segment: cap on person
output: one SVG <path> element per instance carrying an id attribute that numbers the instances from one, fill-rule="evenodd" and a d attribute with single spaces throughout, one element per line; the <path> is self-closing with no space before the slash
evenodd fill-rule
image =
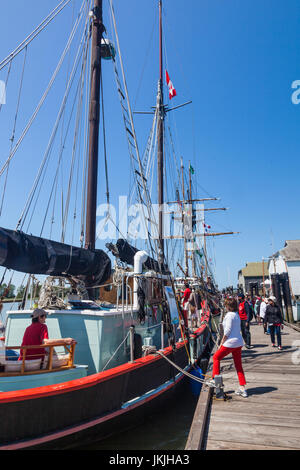
<path id="1" fill-rule="evenodd" d="M 276 297 L 275 296 L 271 296 L 267 299 L 272 301 L 275 302 L 276 302 Z"/>
<path id="2" fill-rule="evenodd" d="M 31 316 L 33 318 L 37 318 L 42 316 L 46 316 L 47 314 L 47 312 L 45 310 L 37 308 L 37 309 L 34 310 Z"/>
<path id="3" fill-rule="evenodd" d="M 245 297 L 244 294 L 238 294 L 239 299 L 240 298 L 244 298 Z"/>

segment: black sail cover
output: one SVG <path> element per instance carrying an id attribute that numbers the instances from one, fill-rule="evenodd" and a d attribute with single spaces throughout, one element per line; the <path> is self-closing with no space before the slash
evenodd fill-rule
<path id="1" fill-rule="evenodd" d="M 66 275 L 78 277 L 82 279 L 92 278 L 94 286 L 100 285 L 109 279 L 111 272 L 111 261 L 107 254 L 101 250 L 89 250 L 65 244 L 26 234 L 22 232 L 0 228 L 0 265 L 13 270 L 31 274 L 37 274 L 53 276 L 62 276 Z"/>
<path id="2" fill-rule="evenodd" d="M 107 244 L 106 247 L 117 257 L 122 261 L 133 266 L 134 264 L 134 256 L 139 250 L 131 245 L 124 239 L 119 239 L 116 244 Z M 150 270 L 154 270 L 155 272 L 160 273 L 158 272 L 166 273 L 165 266 L 160 269 L 159 262 L 150 257 L 149 256 L 144 264 L 144 267 Z"/>

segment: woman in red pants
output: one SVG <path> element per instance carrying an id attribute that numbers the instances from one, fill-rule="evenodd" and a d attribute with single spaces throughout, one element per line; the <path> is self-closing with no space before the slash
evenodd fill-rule
<path id="1" fill-rule="evenodd" d="M 238 377 L 240 388 L 234 393 L 247 399 L 247 393 L 245 389 L 246 382 L 242 364 L 241 353 L 244 342 L 241 333 L 241 324 L 238 309 L 237 300 L 230 298 L 225 300 L 225 307 L 227 311 L 223 321 L 224 335 L 221 342 L 220 347 L 213 357 L 213 369 L 212 378 L 220 374 L 220 362 L 223 358 L 232 353 L 233 358 Z"/>

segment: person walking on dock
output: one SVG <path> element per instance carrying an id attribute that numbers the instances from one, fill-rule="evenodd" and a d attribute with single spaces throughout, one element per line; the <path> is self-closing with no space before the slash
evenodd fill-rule
<path id="1" fill-rule="evenodd" d="M 267 324 L 265 320 L 266 310 L 268 304 L 268 300 L 265 296 L 262 301 L 260 307 L 260 312 L 259 314 L 261 321 L 262 319 L 264 331 L 265 334 L 268 334 L 267 329 Z"/>
<path id="2" fill-rule="evenodd" d="M 253 300 L 249 294 L 247 294 L 246 297 L 245 301 L 248 303 L 250 310 L 250 314 L 251 320 L 254 316 L 255 318 L 256 321 L 256 317 L 255 313 L 254 308 L 255 301 L 253 301 Z"/>
<path id="3" fill-rule="evenodd" d="M 219 349 L 213 356 L 212 386 L 214 383 L 214 377 L 220 374 L 220 361 L 232 352 L 234 363 L 238 377 L 240 388 L 235 393 L 246 399 L 248 395 L 245 389 L 246 381 L 242 365 L 242 353 L 243 339 L 241 333 L 241 322 L 238 310 L 238 305 L 236 299 L 230 298 L 225 300 L 225 308 L 227 312 L 222 323 L 224 332 Z"/>
<path id="4" fill-rule="evenodd" d="M 276 298 L 272 295 L 268 300 L 268 304 L 266 310 L 265 321 L 269 325 L 271 341 L 273 347 L 276 347 L 275 342 L 275 334 L 277 338 L 277 345 L 279 350 L 282 350 L 281 337 L 281 330 L 283 327 L 283 318 L 282 313 L 280 307 L 276 303 Z"/>
<path id="5" fill-rule="evenodd" d="M 252 348 L 251 344 L 250 323 L 250 322 L 252 318 L 252 311 L 250 308 L 249 304 L 245 299 L 244 295 L 242 294 L 238 294 L 239 302 L 238 310 L 241 322 L 241 328 L 242 336 L 244 340 L 246 349 L 250 349 Z"/>
<path id="6" fill-rule="evenodd" d="M 255 317 L 256 315 L 257 324 L 260 324 L 260 306 L 262 301 L 260 297 L 258 296 L 257 296 L 254 307 Z"/>

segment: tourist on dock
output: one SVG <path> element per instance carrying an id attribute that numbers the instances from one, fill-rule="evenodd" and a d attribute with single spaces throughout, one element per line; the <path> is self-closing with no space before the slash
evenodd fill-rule
<path id="1" fill-rule="evenodd" d="M 227 312 L 223 321 L 223 337 L 218 351 L 214 354 L 213 359 L 212 385 L 214 385 L 214 377 L 220 374 L 220 361 L 232 352 L 234 363 L 238 377 L 240 388 L 235 393 L 245 398 L 248 396 L 245 388 L 246 382 L 242 364 L 242 353 L 243 339 L 241 333 L 241 322 L 238 310 L 238 304 L 235 298 L 230 298 L 225 300 L 225 308 Z"/>
<path id="2" fill-rule="evenodd" d="M 41 309 L 34 309 L 32 316 L 32 322 L 30 326 L 26 328 L 21 346 L 37 346 L 42 345 L 49 346 L 53 344 L 60 345 L 68 345 L 76 343 L 73 338 L 53 339 L 49 339 L 48 330 L 46 323 L 45 325 L 47 314 L 46 310 Z M 45 348 L 35 348 L 31 349 L 30 348 L 26 349 L 21 349 L 19 360 L 23 360 L 23 354 L 26 353 L 26 359 L 30 360 L 37 359 L 44 359 L 46 352 Z"/>
<path id="3" fill-rule="evenodd" d="M 251 320 L 254 316 L 256 320 L 256 318 L 254 310 L 254 304 L 253 300 L 249 294 L 246 294 L 246 299 L 245 299 L 248 303 L 250 310 L 250 314 Z"/>
<path id="4" fill-rule="evenodd" d="M 246 349 L 250 349 L 252 348 L 251 344 L 250 323 L 250 322 L 252 318 L 252 311 L 250 308 L 249 303 L 245 300 L 245 296 L 242 294 L 238 294 L 239 302 L 238 310 L 241 322 L 241 328 L 242 336 L 244 340 Z"/>
<path id="5" fill-rule="evenodd" d="M 283 318 L 282 313 L 280 307 L 276 303 L 276 298 L 272 295 L 268 300 L 268 304 L 266 310 L 265 321 L 269 325 L 271 341 L 273 347 L 276 347 L 275 340 L 275 334 L 277 338 L 277 346 L 279 350 L 282 350 L 281 337 L 281 330 L 283 327 Z"/>
<path id="6" fill-rule="evenodd" d="M 254 307 L 254 310 L 256 318 L 258 324 L 260 324 L 260 306 L 262 301 L 260 297 L 258 296 L 257 296 Z"/>
<path id="7" fill-rule="evenodd" d="M 260 311 L 259 316 L 260 314 L 260 318 L 262 321 L 265 335 L 266 334 L 268 334 L 267 329 L 267 324 L 265 320 L 266 310 L 268 303 L 268 298 L 266 297 L 265 296 L 262 300 L 260 307 Z"/>

